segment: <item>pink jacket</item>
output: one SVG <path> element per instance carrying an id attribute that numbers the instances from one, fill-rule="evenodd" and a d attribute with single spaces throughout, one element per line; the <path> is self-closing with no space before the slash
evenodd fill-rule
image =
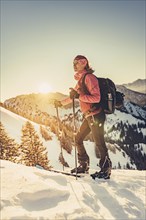
<path id="1" fill-rule="evenodd" d="M 94 110 L 96 111 L 90 112 L 89 111 L 91 110 L 93 102 L 94 103 L 99 103 L 100 101 L 101 96 L 100 95 L 100 91 L 98 81 L 95 75 L 91 74 L 87 74 L 85 78 L 85 84 L 90 94 L 90 95 L 85 94 L 82 88 L 82 83 L 83 77 L 86 73 L 87 72 L 83 72 L 76 85 L 74 89 L 75 90 L 80 94 L 79 99 L 80 107 L 83 114 L 87 117 L 91 115 L 94 115 L 100 112 L 101 110 L 101 108 Z M 69 97 L 61 102 L 63 104 L 61 105 L 66 105 L 72 102 L 72 101 Z"/>

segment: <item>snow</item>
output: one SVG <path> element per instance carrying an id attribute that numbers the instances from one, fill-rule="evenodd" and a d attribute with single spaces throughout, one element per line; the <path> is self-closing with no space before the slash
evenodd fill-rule
<path id="1" fill-rule="evenodd" d="M 21 141 L 21 135 L 22 135 L 21 131 L 22 127 L 28 120 L 14 113 L 13 113 L 6 109 L 2 108 L 0 108 L 1 114 L 1 121 L 4 126 L 7 133 L 9 134 L 11 138 L 14 138 L 19 144 Z M 40 125 L 31 121 L 30 121 L 33 125 L 39 136 L 41 140 L 46 147 L 48 151 L 48 157 L 50 161 L 50 163 L 53 167 L 55 169 L 62 169 L 62 165 L 58 162 L 58 158 L 61 151 L 60 144 L 55 134 L 50 132 L 52 139 L 51 141 L 45 141 L 40 134 Z M 127 161 L 133 169 L 136 169 L 135 165 L 130 164 L 130 159 L 127 155 L 123 156 L 123 150 L 118 150 L 118 148 L 114 145 L 107 143 L 107 147 L 114 149 L 115 152 L 109 150 L 110 157 L 112 161 L 113 167 L 118 167 L 118 163 L 120 162 L 121 168 L 125 168 Z M 88 154 L 90 155 L 90 168 L 93 169 L 97 169 L 97 165 L 99 162 L 95 155 L 95 150 L 94 143 L 89 141 L 85 141 L 84 143 Z M 64 150 L 63 151 L 63 155 L 65 160 L 69 165 L 70 167 L 74 167 L 74 155 L 75 151 L 73 150 L 71 155 L 69 154 Z M 111 123 L 113 123 L 113 120 L 111 120 Z"/>
<path id="2" fill-rule="evenodd" d="M 136 125 L 140 122 L 144 123 L 143 120 L 138 119 L 129 114 L 122 112 L 121 112 L 117 110 L 115 110 L 115 113 L 110 115 L 107 115 L 107 119 L 109 123 L 109 125 L 112 125 L 116 123 L 114 122 L 118 122 L 122 121 L 124 123 L 131 124 L 129 125 L 135 124 L 136 124 Z"/>
<path id="3" fill-rule="evenodd" d="M 103 219 L 117 220 L 119 219 L 123 220 L 130 219 L 144 220 L 146 216 L 145 215 L 145 171 L 128 170 L 112 170 L 112 178 L 109 180 L 103 180 L 95 181 L 91 179 L 89 175 L 76 179 L 76 178 L 39 169 L 35 167 L 28 167 L 10 162 L 1 160 L 0 166 L 1 172 L 1 219 L 4 220 L 62 220 L 66 219 L 69 220 L 78 220 L 82 219 L 86 220 L 90 219 L 94 220 Z"/>
<path id="4" fill-rule="evenodd" d="M 146 193 L 145 189 L 146 185 L 146 171 L 130 170 L 120 170 L 112 169 L 111 180 L 100 180 L 96 181 L 92 180 L 89 174 L 86 174 L 85 177 L 76 179 L 75 177 L 67 176 L 48 171 L 34 167 L 27 167 L 23 165 L 17 164 L 7 161 L 2 160 L 0 164 L 1 176 L 1 220 L 81 220 L 96 220 L 100 219 L 115 220 L 137 219 L 142 220 L 146 219 L 146 210 L 145 203 Z M 19 143 L 21 142 L 21 130 L 27 119 L 17 115 L 1 107 L 1 121 L 5 128 L 7 133 Z M 55 134 L 51 133 L 53 139 L 49 141 L 42 140 L 48 151 L 48 157 L 53 168 L 56 169 L 62 170 L 62 165 L 58 162 L 58 157 L 60 153 L 60 144 Z M 130 159 L 127 155 L 123 156 L 123 152 L 118 145 L 112 145 L 107 143 L 108 148 L 111 149 L 109 153 L 113 164 L 113 168 L 118 165 L 119 160 L 122 168 Z M 99 168 L 95 165 L 99 162 L 95 156 L 94 147 L 94 143 L 89 141 L 84 142 L 87 151 L 90 156 L 91 163 L 90 170 L 90 174 Z M 63 155 L 70 167 L 74 167 L 74 149 L 71 155 L 64 151 L 63 150 Z M 41 139 L 40 130 L 40 125 L 32 122 Z M 112 117 L 110 122 L 113 123 Z M 70 168 L 66 168 L 67 171 Z"/>

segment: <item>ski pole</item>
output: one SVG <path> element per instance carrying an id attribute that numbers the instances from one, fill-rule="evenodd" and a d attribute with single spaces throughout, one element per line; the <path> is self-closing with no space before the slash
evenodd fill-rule
<path id="1" fill-rule="evenodd" d="M 77 179 L 77 150 L 75 138 L 76 132 L 76 128 L 75 115 L 75 99 L 73 96 L 73 118 L 74 130 L 73 128 L 74 132 L 74 139 L 75 153 L 75 162 L 76 176 L 76 181 Z"/>
<path id="2" fill-rule="evenodd" d="M 58 124 L 57 128 L 58 126 L 58 134 L 60 138 L 60 132 L 61 134 L 60 127 L 60 120 L 59 115 L 58 106 L 54 107 L 56 108 L 57 120 Z M 61 155 L 63 158 L 63 151 L 61 143 L 60 142 L 61 151 Z M 64 164 L 62 164 L 63 166 L 63 172 L 64 170 Z"/>

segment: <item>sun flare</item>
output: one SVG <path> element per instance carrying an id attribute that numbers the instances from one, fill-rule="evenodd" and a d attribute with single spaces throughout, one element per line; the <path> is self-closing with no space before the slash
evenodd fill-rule
<path id="1" fill-rule="evenodd" d="M 45 94 L 51 92 L 52 92 L 52 88 L 51 85 L 47 84 L 49 83 L 43 82 L 40 84 L 39 83 L 38 90 L 39 92 Z"/>

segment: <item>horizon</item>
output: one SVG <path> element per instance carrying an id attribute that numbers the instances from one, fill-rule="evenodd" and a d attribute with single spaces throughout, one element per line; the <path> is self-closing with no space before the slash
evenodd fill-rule
<path id="1" fill-rule="evenodd" d="M 39 95 L 43 95 L 43 96 L 51 94 L 57 94 L 58 93 L 64 95 L 68 95 L 70 94 L 66 94 L 59 91 L 54 91 L 50 90 L 52 91 L 47 91 L 46 88 L 46 86 L 44 90 L 44 91 L 39 90 L 41 91 L 30 92 L 23 94 L 25 93 L 19 94 L 14 95 L 16 96 L 6 98 L 5 100 L 1 100 L 1 96 L 0 98 L 0 102 L 3 103 L 7 100 L 12 99 L 10 98 L 15 98 L 19 96 L 28 95 L 34 94 Z M 120 85 L 126 85 L 131 84 L 137 81 L 142 80 L 142 81 L 145 80 L 146 81 L 145 77 L 144 79 L 140 79 L 140 78 L 132 82 L 120 84 L 117 84 L 117 86 Z"/>
<path id="2" fill-rule="evenodd" d="M 73 62 L 74 57 L 79 54 L 85 55 L 88 59 L 91 66 L 95 71 L 95 75 L 112 79 L 117 84 L 124 84 L 131 83 L 136 80 L 145 78 L 145 1 L 92 1 L 36 1 L 17 1 L 1 1 L 1 97 L 2 101 L 22 94 L 32 93 L 59 92 L 65 94 L 69 94 L 69 88 L 75 86 L 76 82 L 74 79 Z"/>

